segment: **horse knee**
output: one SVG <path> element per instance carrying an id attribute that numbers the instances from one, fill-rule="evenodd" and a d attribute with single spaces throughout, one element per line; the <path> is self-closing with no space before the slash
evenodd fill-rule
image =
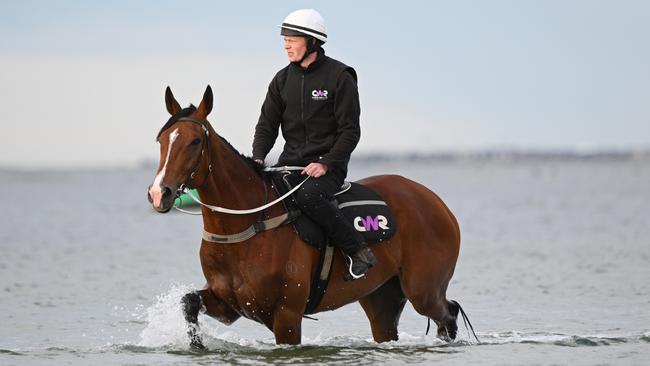
<path id="1" fill-rule="evenodd" d="M 197 323 L 198 319 L 198 313 L 202 307 L 202 303 L 201 296 L 196 292 L 190 292 L 183 296 L 181 300 L 181 303 L 185 320 L 190 323 Z"/>

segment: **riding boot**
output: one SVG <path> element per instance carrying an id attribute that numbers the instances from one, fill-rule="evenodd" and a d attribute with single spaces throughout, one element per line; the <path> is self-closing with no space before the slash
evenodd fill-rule
<path id="1" fill-rule="evenodd" d="M 349 276 L 345 279 L 357 279 L 363 277 L 368 271 L 372 267 L 376 264 L 377 260 L 371 250 L 363 243 L 362 247 L 355 253 L 349 257 L 351 262 L 349 268 Z"/>

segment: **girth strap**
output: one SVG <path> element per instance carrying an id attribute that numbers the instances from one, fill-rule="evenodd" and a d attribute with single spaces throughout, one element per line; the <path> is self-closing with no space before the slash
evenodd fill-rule
<path id="1" fill-rule="evenodd" d="M 288 212 L 264 221 L 257 221 L 245 230 L 236 234 L 226 235 L 216 234 L 203 230 L 203 240 L 210 242 L 228 244 L 241 242 L 249 239 L 260 232 L 273 229 L 292 221 L 301 213 L 298 212 Z"/>
<path id="2" fill-rule="evenodd" d="M 333 263 L 334 247 L 330 245 L 327 245 L 320 249 L 317 271 L 317 275 L 311 281 L 310 293 L 307 302 L 304 314 L 313 314 L 316 309 L 322 300 L 327 289 Z"/>

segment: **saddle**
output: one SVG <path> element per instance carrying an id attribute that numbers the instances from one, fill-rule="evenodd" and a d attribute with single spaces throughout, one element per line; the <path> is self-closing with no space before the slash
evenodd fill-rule
<path id="1" fill-rule="evenodd" d="M 360 232 L 367 244 L 375 244 L 392 237 L 396 231 L 396 223 L 393 215 L 388 206 L 374 190 L 357 183 L 345 182 L 340 191 L 336 193 L 330 204 L 337 205 L 346 219 L 350 221 L 355 229 Z M 312 280 L 310 292 L 306 307 L 305 314 L 312 314 L 324 296 L 331 272 L 331 266 L 333 262 L 333 247 L 320 226 L 306 215 L 301 215 L 296 200 L 292 197 L 283 201 L 291 220 L 294 230 L 301 239 L 319 250 L 319 257 L 316 275 Z M 304 177 L 297 173 L 285 172 L 275 172 L 270 174 L 274 189 L 281 197 L 302 181 Z"/>
<path id="2" fill-rule="evenodd" d="M 344 216 L 363 237 L 367 244 L 375 244 L 392 237 L 396 231 L 396 223 L 393 215 L 388 205 L 383 200 L 380 195 L 371 189 L 361 184 L 345 181 L 339 192 L 335 193 L 334 199 L 329 203 L 338 206 Z M 319 225 L 306 215 L 296 215 L 301 212 L 292 195 L 291 198 L 283 201 L 287 212 L 291 212 L 293 216 L 297 216 L 292 222 L 295 231 L 303 241 L 319 249 L 325 246 L 328 242 L 323 229 Z M 280 172 L 273 172 L 271 176 L 274 188 L 279 195 L 283 195 L 306 178 L 298 173 Z"/>

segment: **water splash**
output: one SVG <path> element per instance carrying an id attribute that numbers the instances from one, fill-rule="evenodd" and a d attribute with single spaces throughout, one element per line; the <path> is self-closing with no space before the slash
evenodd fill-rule
<path id="1" fill-rule="evenodd" d="M 182 313 L 181 302 L 181 298 L 187 293 L 195 290 L 195 286 L 181 285 L 172 285 L 167 292 L 158 296 L 155 303 L 146 309 L 146 325 L 140 334 L 140 341 L 137 345 L 143 347 L 157 348 L 161 347 L 182 348 L 186 348 L 189 343 L 189 339 L 187 335 L 187 325 Z"/>
<path id="2" fill-rule="evenodd" d="M 184 318 L 182 310 L 181 299 L 186 293 L 197 290 L 194 285 L 185 285 L 175 284 L 166 292 L 158 296 L 154 304 L 148 307 L 142 316 L 145 320 L 145 327 L 140 334 L 140 340 L 134 347 L 139 348 L 184 352 L 189 351 L 189 338 L 187 334 L 188 326 Z M 261 341 L 242 337 L 232 329 L 223 329 L 218 322 L 199 312 L 199 332 L 204 344 L 208 349 L 233 350 L 238 347 L 252 347 L 256 349 L 271 349 L 275 344 L 272 337 Z"/>

